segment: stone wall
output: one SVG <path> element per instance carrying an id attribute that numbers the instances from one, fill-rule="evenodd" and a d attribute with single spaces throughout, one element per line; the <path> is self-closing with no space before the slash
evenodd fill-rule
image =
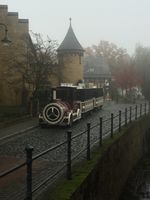
<path id="1" fill-rule="evenodd" d="M 117 140 L 105 151 L 95 167 L 92 171 L 83 182 L 75 191 L 72 195 L 71 200 L 118 200 L 123 188 L 130 173 L 132 169 L 140 159 L 143 153 L 144 146 L 144 142 L 145 134 L 150 127 L 149 120 L 150 122 L 150 116 L 148 117 L 144 117 L 136 122 L 133 123 L 125 130 L 123 135 Z"/>
<path id="2" fill-rule="evenodd" d="M 20 59 L 21 57 L 27 50 L 24 39 L 28 34 L 29 28 L 29 24 L 28 19 L 19 19 L 18 17 L 18 13 L 16 12 L 8 12 L 8 8 L 7 5 L 0 5 L 0 23 L 5 23 L 3 24 L 7 25 L 8 31 L 8 35 L 12 42 L 9 46 L 4 46 L 2 42 L 0 42 L 0 95 L 0 105 L 17 105 L 21 104 L 21 98 L 22 86 L 21 77 L 17 74 L 13 75 L 17 77 L 17 79 L 16 80 L 20 78 L 20 81 L 17 82 L 15 86 L 11 84 L 11 78 L 13 77 L 9 77 L 9 68 L 12 64 L 14 59 L 18 58 Z M 1 25 L 0 28 L 0 39 L 1 41 L 4 37 L 4 29 Z"/>
<path id="3" fill-rule="evenodd" d="M 60 80 L 61 83 L 68 83 L 77 84 L 78 81 L 83 80 L 83 64 L 82 62 L 83 56 L 81 56 L 77 54 L 73 54 L 69 53 L 71 54 L 66 54 L 65 56 L 65 54 L 60 58 L 59 59 L 60 71 L 61 75 Z"/>

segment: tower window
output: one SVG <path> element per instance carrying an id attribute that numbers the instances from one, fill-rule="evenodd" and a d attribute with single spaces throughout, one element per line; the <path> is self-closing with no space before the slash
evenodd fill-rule
<path id="1" fill-rule="evenodd" d="M 79 55 L 79 64 L 81 64 L 81 55 Z"/>

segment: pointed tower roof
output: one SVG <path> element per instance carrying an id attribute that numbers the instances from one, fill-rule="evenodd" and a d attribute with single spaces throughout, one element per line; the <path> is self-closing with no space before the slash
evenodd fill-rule
<path id="1" fill-rule="evenodd" d="M 70 25 L 67 33 L 63 41 L 60 45 L 58 49 L 57 50 L 58 53 L 76 53 L 83 54 L 84 50 L 83 48 L 77 39 L 72 28 L 71 21 L 71 17 L 70 19 Z"/>

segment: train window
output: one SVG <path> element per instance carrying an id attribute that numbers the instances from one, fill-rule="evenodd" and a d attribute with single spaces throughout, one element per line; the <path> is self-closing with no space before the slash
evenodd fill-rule
<path id="1" fill-rule="evenodd" d="M 56 90 L 57 96 L 57 98 L 63 100 L 63 101 L 72 102 L 73 102 L 75 98 L 74 94 L 75 96 L 75 90 L 77 89 L 70 87 L 60 87 L 59 89 L 59 86 Z"/>

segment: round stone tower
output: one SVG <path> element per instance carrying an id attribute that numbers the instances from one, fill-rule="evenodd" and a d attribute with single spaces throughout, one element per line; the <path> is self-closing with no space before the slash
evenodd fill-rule
<path id="1" fill-rule="evenodd" d="M 70 21 L 70 25 L 67 33 L 63 41 L 57 50 L 60 69 L 60 83 L 63 84 L 63 83 L 76 85 L 77 84 L 83 80 L 83 56 L 84 50 L 78 41 L 76 37 L 72 28 L 71 22 L 71 18 Z"/>

